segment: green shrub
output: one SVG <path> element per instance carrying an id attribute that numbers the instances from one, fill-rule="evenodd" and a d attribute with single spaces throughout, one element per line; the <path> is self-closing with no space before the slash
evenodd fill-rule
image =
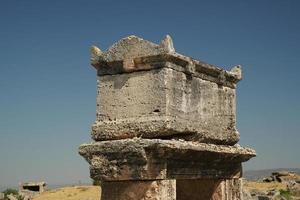
<path id="1" fill-rule="evenodd" d="M 10 194 L 17 195 L 18 195 L 18 191 L 14 189 L 9 188 L 3 191 L 3 192 L 5 196 L 6 197 L 8 197 L 6 196 Z"/>
<path id="2" fill-rule="evenodd" d="M 4 200 L 9 200 L 7 196 L 11 194 L 11 195 L 15 196 L 18 200 L 23 200 L 24 198 L 23 197 L 19 195 L 18 191 L 14 189 L 9 188 L 3 191 L 4 195 Z"/>
<path id="3" fill-rule="evenodd" d="M 280 193 L 280 195 L 286 199 L 288 200 L 292 200 L 292 195 L 290 191 L 288 190 L 282 190 L 281 188 Z"/>

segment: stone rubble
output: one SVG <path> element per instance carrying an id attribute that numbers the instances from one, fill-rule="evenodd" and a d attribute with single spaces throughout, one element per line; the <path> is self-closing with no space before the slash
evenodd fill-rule
<path id="1" fill-rule="evenodd" d="M 300 175 L 297 174 L 293 172 L 283 171 L 275 171 L 277 172 L 272 172 L 272 175 L 261 180 L 254 182 L 256 186 L 255 188 L 251 187 L 250 186 L 250 191 L 246 191 L 248 190 L 246 189 L 243 190 L 244 194 L 244 200 L 270 199 L 271 200 L 286 200 L 284 199 L 299 200 L 300 198 L 300 184 L 296 182 L 300 179 Z M 263 184 L 263 188 L 259 187 L 260 184 Z"/>

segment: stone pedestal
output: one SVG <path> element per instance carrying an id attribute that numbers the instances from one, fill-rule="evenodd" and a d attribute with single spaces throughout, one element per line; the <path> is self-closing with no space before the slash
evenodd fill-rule
<path id="1" fill-rule="evenodd" d="M 92 47 L 91 63 L 97 70 L 98 79 L 97 100 L 97 115 L 96 120 L 92 127 L 92 138 L 96 141 L 80 146 L 79 153 L 90 163 L 90 174 L 91 178 L 102 183 L 102 200 L 231 200 L 241 200 L 241 189 L 242 163 L 255 156 L 255 151 L 248 148 L 243 148 L 236 144 L 239 139 L 239 134 L 236 128 L 236 85 L 242 78 L 240 66 L 235 66 L 229 72 L 220 68 L 177 53 L 176 54 L 171 37 L 167 36 L 158 45 L 134 36 L 130 36 L 117 42 L 104 53 L 96 47 Z"/>
<path id="2" fill-rule="evenodd" d="M 123 181 L 105 182 L 101 185 L 102 189 L 102 200 L 121 200 L 119 199 L 126 200 L 176 200 L 176 180 L 157 180 L 153 181 L 149 180 L 150 181 Z"/>
<path id="3" fill-rule="evenodd" d="M 171 191 L 177 194 L 176 199 L 188 199 L 193 200 L 201 199 L 224 200 L 240 200 L 240 184 L 239 179 L 242 173 L 241 163 L 249 159 L 255 155 L 254 151 L 250 149 L 237 146 L 230 146 L 209 144 L 186 141 L 135 138 L 130 139 L 96 142 L 81 145 L 79 152 L 90 164 L 90 169 L 91 177 L 95 180 L 101 180 L 103 184 L 102 190 L 104 199 L 114 199 L 123 198 L 123 194 L 128 193 L 126 198 L 134 200 L 140 198 L 131 198 L 132 194 L 128 191 L 136 191 L 135 194 L 145 198 L 149 193 L 154 192 L 156 199 L 163 198 L 166 193 L 172 198 Z M 159 190 L 153 189 L 156 187 L 163 187 Z M 108 197 L 110 193 L 112 197 Z M 145 188 L 140 190 L 138 188 Z"/>

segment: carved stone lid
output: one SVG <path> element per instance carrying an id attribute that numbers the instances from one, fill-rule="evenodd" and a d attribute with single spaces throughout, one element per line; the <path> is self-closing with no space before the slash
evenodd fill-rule
<path id="1" fill-rule="evenodd" d="M 209 64 L 175 52 L 172 39 L 168 34 L 161 42 L 159 45 L 135 36 L 129 36 L 120 40 L 114 44 L 105 52 L 101 51 L 98 47 L 94 46 L 91 47 L 91 63 L 97 70 L 99 76 L 134 72 L 135 71 L 140 71 L 166 67 L 189 74 L 191 74 L 223 85 L 227 85 L 231 87 L 235 87 L 235 85 L 242 77 L 241 67 L 239 65 L 235 66 L 229 71 L 227 71 L 214 65 Z"/>

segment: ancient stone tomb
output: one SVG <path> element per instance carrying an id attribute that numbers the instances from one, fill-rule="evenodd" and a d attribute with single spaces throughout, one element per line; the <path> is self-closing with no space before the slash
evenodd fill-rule
<path id="1" fill-rule="evenodd" d="M 24 183 L 20 183 L 19 186 L 19 194 L 30 199 L 31 199 L 36 196 L 42 193 L 46 190 L 46 185 L 48 185 L 44 182 L 28 182 Z"/>
<path id="2" fill-rule="evenodd" d="M 134 36 L 130 36 L 119 41 L 104 52 L 96 47 L 92 47 L 91 63 L 97 70 L 97 118 L 92 127 L 92 138 L 96 141 L 89 144 L 80 145 L 79 152 L 89 163 L 91 178 L 102 182 L 102 200 L 133 199 L 188 200 L 204 199 L 225 200 L 242 199 L 240 178 L 242 174 L 241 163 L 246 161 L 255 155 L 255 150 L 243 148 L 236 144 L 239 140 L 239 134 L 236 128 L 236 83 L 242 79 L 240 66 L 233 67 L 231 71 L 226 71 L 213 65 L 176 53 L 169 35 L 158 45 Z"/>

